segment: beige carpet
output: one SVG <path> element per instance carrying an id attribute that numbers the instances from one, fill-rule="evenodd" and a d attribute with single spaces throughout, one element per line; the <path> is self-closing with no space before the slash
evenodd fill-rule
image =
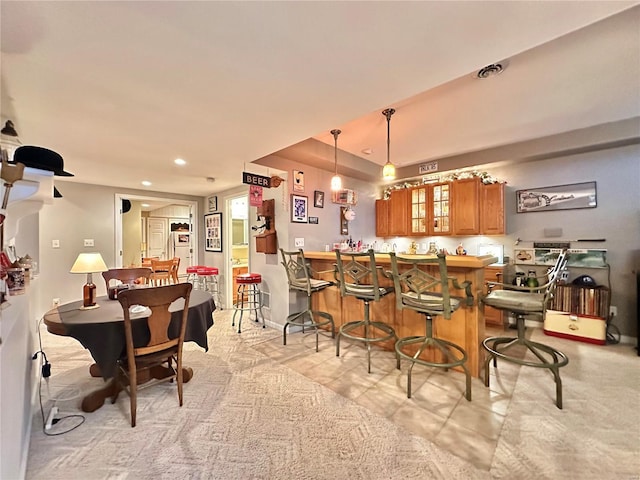
<path id="1" fill-rule="evenodd" d="M 270 329 L 248 328 L 239 336 L 230 326 L 229 311 L 216 312 L 216 325 L 209 331 L 210 347 L 208 354 L 189 346 L 184 362 L 194 368 L 195 376 L 185 387 L 184 407 L 178 407 L 175 385 L 163 384 L 141 391 L 138 400 L 137 427 L 129 427 L 129 397 L 122 394 L 115 405 L 108 403 L 96 412 L 86 414 L 85 424 L 61 436 L 44 436 L 39 412 L 34 420 L 27 471 L 27 479 L 335 479 L 339 478 L 362 479 L 466 479 L 489 478 L 489 472 L 481 470 L 426 439 L 409 433 L 392 422 L 269 358 L 251 347 L 281 333 Z M 72 339 L 53 336 L 44 332 L 43 347 L 52 365 L 52 375 L 49 388 L 60 410 L 60 416 L 78 413 L 79 397 L 101 385 L 102 380 L 88 378 L 87 369 L 91 359 L 81 345 Z M 71 427 L 75 418 L 58 422 L 51 430 L 52 434 Z M 45 411 L 54 403 L 46 400 Z"/>

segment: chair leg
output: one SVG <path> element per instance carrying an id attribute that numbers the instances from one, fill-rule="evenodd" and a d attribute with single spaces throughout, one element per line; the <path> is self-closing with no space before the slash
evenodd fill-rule
<path id="1" fill-rule="evenodd" d="M 177 367 L 177 372 L 176 372 L 178 392 L 179 402 L 179 406 L 183 406 L 183 381 L 182 358 L 182 353 L 181 346 L 177 356 L 177 362 L 176 360 Z"/>
<path id="2" fill-rule="evenodd" d="M 135 368 L 129 372 L 129 389 L 130 399 L 131 421 L 131 426 L 134 427 L 136 426 L 136 418 L 137 396 L 137 372 Z"/>

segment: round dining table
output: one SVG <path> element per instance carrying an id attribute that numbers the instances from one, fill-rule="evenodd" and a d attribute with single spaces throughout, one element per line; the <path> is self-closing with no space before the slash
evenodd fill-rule
<path id="1" fill-rule="evenodd" d="M 84 309 L 82 300 L 60 305 L 45 313 L 43 319 L 48 331 L 53 334 L 72 337 L 78 340 L 91 354 L 95 362 L 90 368 L 90 375 L 103 377 L 107 382 L 103 388 L 84 397 L 82 404 L 82 411 L 91 412 L 101 407 L 106 399 L 115 393 L 115 384 L 113 380 L 117 367 L 117 362 L 126 352 L 126 343 L 124 329 L 124 314 L 121 304 L 116 300 L 111 300 L 106 296 L 97 298 L 97 308 Z M 206 291 L 192 290 L 189 301 L 185 341 L 193 341 L 206 351 L 208 350 L 207 330 L 213 325 L 213 313 L 216 307 L 212 295 Z M 184 306 L 184 299 L 178 299 L 169 307 L 172 314 L 172 321 L 169 327 L 170 336 L 178 334 L 177 328 Z M 133 321 L 134 343 L 144 342 L 149 333 L 142 322 L 138 322 L 139 329 Z M 166 369 L 150 371 L 148 377 L 140 382 L 154 378 L 161 378 L 166 375 Z M 192 378 L 193 372 L 190 367 L 183 367 L 184 383 Z"/>

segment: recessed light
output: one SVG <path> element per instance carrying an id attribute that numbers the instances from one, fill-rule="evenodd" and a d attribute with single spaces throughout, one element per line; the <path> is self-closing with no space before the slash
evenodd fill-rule
<path id="1" fill-rule="evenodd" d="M 182 166 L 186 165 L 187 162 L 184 159 L 178 158 L 174 160 L 174 163 L 177 165 Z"/>
<path id="2" fill-rule="evenodd" d="M 151 181 L 145 180 L 141 182 L 143 186 L 147 186 L 147 187 L 152 185 Z"/>
<path id="3" fill-rule="evenodd" d="M 145 208 L 146 208 L 150 207 L 150 204 L 144 203 L 142 203 L 141 206 Z"/>
<path id="4" fill-rule="evenodd" d="M 373 149 L 371 148 L 365 148 L 361 150 L 362 153 L 366 155 L 371 155 L 373 153 Z"/>

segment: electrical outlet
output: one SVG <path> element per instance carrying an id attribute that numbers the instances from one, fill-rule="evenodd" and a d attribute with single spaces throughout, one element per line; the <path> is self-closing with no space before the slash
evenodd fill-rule
<path id="1" fill-rule="evenodd" d="M 93 247 L 94 245 L 94 239 L 84 239 L 84 246 L 87 247 Z"/>
<path id="2" fill-rule="evenodd" d="M 617 315 L 617 306 L 615 306 L 611 305 L 609 311 L 609 315 L 612 317 L 616 317 Z"/>
<path id="3" fill-rule="evenodd" d="M 58 240 L 52 240 L 52 248 L 60 248 L 60 241 Z"/>
<path id="4" fill-rule="evenodd" d="M 53 298 L 52 303 L 53 307 L 56 307 L 60 305 L 60 298 Z"/>
<path id="5" fill-rule="evenodd" d="M 296 238 L 295 237 L 294 242 L 295 247 L 304 247 L 304 238 Z"/>

